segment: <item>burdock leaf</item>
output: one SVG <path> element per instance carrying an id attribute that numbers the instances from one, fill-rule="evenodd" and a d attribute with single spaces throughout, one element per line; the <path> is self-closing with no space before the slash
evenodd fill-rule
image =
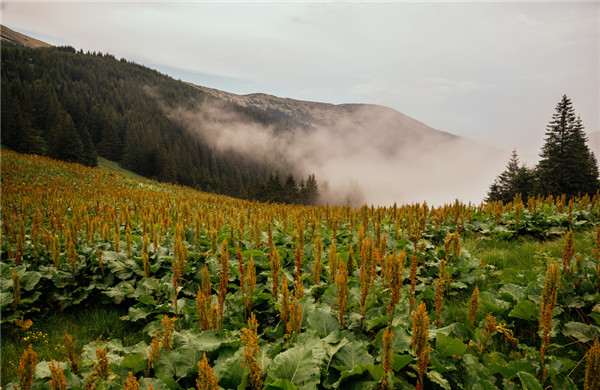
<path id="1" fill-rule="evenodd" d="M 271 383 L 275 382 L 280 379 L 286 379 L 297 386 L 303 389 L 315 389 L 320 379 L 320 365 L 314 360 L 312 352 L 309 346 L 300 345 L 279 354 L 274 358 L 270 366 L 268 376 L 266 382 Z"/>
<path id="2" fill-rule="evenodd" d="M 467 345 L 463 343 L 458 339 L 447 336 L 442 333 L 438 333 L 436 336 L 436 349 L 440 357 L 443 358 L 450 356 L 461 356 L 466 352 Z"/>
<path id="3" fill-rule="evenodd" d="M 322 308 L 316 308 L 309 314 L 307 322 L 308 328 L 313 330 L 317 332 L 320 337 L 324 337 L 328 335 L 334 331 L 341 328 L 338 319 L 332 314 L 330 308 L 329 310 Z"/>
<path id="4" fill-rule="evenodd" d="M 354 341 L 347 344 L 340 349 L 333 357 L 331 365 L 340 371 L 353 371 L 356 365 L 360 364 L 362 365 L 366 365 L 374 363 L 374 358 L 368 353 L 365 343 L 358 341 Z"/>

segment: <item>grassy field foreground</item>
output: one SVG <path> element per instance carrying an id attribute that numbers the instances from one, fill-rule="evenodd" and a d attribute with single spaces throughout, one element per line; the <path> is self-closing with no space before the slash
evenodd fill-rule
<path id="1" fill-rule="evenodd" d="M 383 208 L 313 207 L 271 205 L 242 201 L 123 175 L 100 167 L 95 169 L 2 151 L 2 241 L 0 251 L 2 330 L 2 386 L 8 388 L 129 388 L 156 389 L 223 388 L 310 389 L 433 388 L 597 388 L 600 381 L 600 314 L 599 274 L 600 241 L 598 195 L 568 201 L 564 198 L 537 198 L 524 203 L 467 205 L 456 202 L 438 208 L 422 204 Z"/>

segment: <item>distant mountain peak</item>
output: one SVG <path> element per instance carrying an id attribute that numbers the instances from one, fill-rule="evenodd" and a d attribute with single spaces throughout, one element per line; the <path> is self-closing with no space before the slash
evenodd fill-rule
<path id="1" fill-rule="evenodd" d="M 3 25 L 0 25 L 1 37 L 2 44 L 21 46 L 36 48 L 41 47 L 51 47 L 52 45 L 37 39 L 28 36 L 15 31 Z"/>

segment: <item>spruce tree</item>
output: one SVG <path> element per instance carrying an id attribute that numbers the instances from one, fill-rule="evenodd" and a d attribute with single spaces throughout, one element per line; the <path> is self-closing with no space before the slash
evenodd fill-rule
<path id="1" fill-rule="evenodd" d="M 524 166 L 519 166 L 519 160 L 515 148 L 507 165 L 506 170 L 501 173 L 490 187 L 488 194 L 487 201 L 501 201 L 507 203 L 513 200 L 516 194 L 521 194 L 525 200 L 533 191 L 534 176 L 533 171 Z"/>
<path id="2" fill-rule="evenodd" d="M 537 167 L 537 192 L 543 195 L 551 194 L 556 195 L 565 194 L 570 197 L 585 193 L 595 193 L 599 186 L 598 169 L 595 157 L 586 144 L 587 138 L 584 132 L 584 128 L 580 118 L 576 117 L 571 100 L 564 94 L 562 100 L 557 104 L 556 111 L 547 127 L 545 143 L 540 154 L 541 159 Z"/>

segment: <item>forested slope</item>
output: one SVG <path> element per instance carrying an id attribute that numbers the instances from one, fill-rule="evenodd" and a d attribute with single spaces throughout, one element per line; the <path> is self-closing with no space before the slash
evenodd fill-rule
<path id="1" fill-rule="evenodd" d="M 69 47 L 31 48 L 2 45 L 2 144 L 20 152 L 42 154 L 63 160 L 77 162 L 92 166 L 96 165 L 98 155 L 120 163 L 123 167 L 145 176 L 163 181 L 174 182 L 208 191 L 246 198 L 255 198 L 263 192 L 271 172 L 296 173 L 283 160 L 278 163 L 259 161 L 248 155 L 216 152 L 201 137 L 186 130 L 185 126 L 169 117 L 169 108 L 194 109 L 207 103 L 235 116 L 235 120 L 261 126 L 271 126 L 283 132 L 287 126 L 269 115 L 210 96 L 187 84 L 140 65 L 102 53 L 85 53 Z M 220 125 L 227 126 L 227 118 L 222 118 Z M 278 195 L 268 200 L 281 201 Z"/>

